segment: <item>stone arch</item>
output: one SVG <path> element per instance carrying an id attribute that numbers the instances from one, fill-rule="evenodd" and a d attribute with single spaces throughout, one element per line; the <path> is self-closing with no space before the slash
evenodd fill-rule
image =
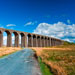
<path id="1" fill-rule="evenodd" d="M 40 36 L 37 36 L 37 46 L 40 47 L 41 47 L 41 41 Z"/>
<path id="2" fill-rule="evenodd" d="M 28 36 L 28 47 L 32 47 L 33 46 L 32 39 L 32 35 L 30 34 L 26 35 Z"/>
<path id="3" fill-rule="evenodd" d="M 12 40 L 11 36 L 11 32 L 8 30 L 3 31 L 6 32 L 7 36 L 7 42 L 6 46 L 9 47 L 13 46 L 12 45 L 11 40 Z"/>
<path id="4" fill-rule="evenodd" d="M 37 47 L 37 39 L 36 35 L 33 35 L 33 47 Z"/>
<path id="5" fill-rule="evenodd" d="M 15 47 L 19 47 L 19 33 L 14 31 L 13 33 L 15 37 L 15 41 L 14 45 Z"/>

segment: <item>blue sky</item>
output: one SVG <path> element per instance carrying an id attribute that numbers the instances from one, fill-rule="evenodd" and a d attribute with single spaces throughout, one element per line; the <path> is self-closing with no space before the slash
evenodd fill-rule
<path id="1" fill-rule="evenodd" d="M 68 41 L 75 42 L 75 29 L 74 31 L 75 23 L 75 0 L 0 0 L 0 27 L 6 28 L 8 29 L 12 29 L 22 31 L 33 33 L 35 33 L 51 36 L 66 40 Z"/>

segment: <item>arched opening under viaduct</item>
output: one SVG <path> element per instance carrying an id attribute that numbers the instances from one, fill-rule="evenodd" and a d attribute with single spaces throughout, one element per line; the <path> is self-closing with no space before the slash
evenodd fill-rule
<path id="1" fill-rule="evenodd" d="M 11 47 L 11 35 L 10 31 L 7 31 L 7 30 L 3 32 L 3 46 Z"/>

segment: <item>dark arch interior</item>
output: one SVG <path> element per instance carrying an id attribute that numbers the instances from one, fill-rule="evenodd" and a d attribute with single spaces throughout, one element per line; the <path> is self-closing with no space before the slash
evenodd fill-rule
<path id="1" fill-rule="evenodd" d="M 47 39 L 47 37 L 44 38 Z"/>
<path id="2" fill-rule="evenodd" d="M 0 35 L 2 33 L 0 30 Z"/>
<path id="3" fill-rule="evenodd" d="M 33 38 L 36 38 L 36 35 L 33 35 Z"/>
<path id="4" fill-rule="evenodd" d="M 39 37 L 41 36 L 37 36 L 37 39 L 41 38 Z"/>
<path id="5" fill-rule="evenodd" d="M 44 37 L 41 37 L 41 39 L 44 39 Z"/>
<path id="6" fill-rule="evenodd" d="M 7 35 L 11 33 L 10 32 L 6 30 L 5 33 L 6 31 Z"/>
<path id="7" fill-rule="evenodd" d="M 50 38 L 47 39 L 50 40 Z"/>
<path id="8" fill-rule="evenodd" d="M 20 33 L 21 36 L 26 36 L 22 33 Z"/>
<path id="9" fill-rule="evenodd" d="M 31 34 L 28 34 L 28 37 L 31 37 Z"/>
<path id="10" fill-rule="evenodd" d="M 13 32 L 13 33 L 15 36 L 19 34 L 17 32 Z"/>

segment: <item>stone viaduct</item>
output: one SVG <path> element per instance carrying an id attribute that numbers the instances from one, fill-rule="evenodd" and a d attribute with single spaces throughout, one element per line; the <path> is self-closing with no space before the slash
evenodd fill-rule
<path id="1" fill-rule="evenodd" d="M 6 32 L 7 34 L 7 47 L 12 47 L 12 32 L 14 34 L 15 38 L 14 48 L 15 47 L 19 47 L 19 35 L 21 35 L 21 47 L 47 47 L 51 46 L 62 45 L 63 43 L 63 41 L 59 39 L 54 38 L 42 35 L 35 34 L 31 33 L 24 32 L 13 30 L 8 29 L 0 28 L 0 47 L 4 46 L 3 45 L 3 32 Z"/>

